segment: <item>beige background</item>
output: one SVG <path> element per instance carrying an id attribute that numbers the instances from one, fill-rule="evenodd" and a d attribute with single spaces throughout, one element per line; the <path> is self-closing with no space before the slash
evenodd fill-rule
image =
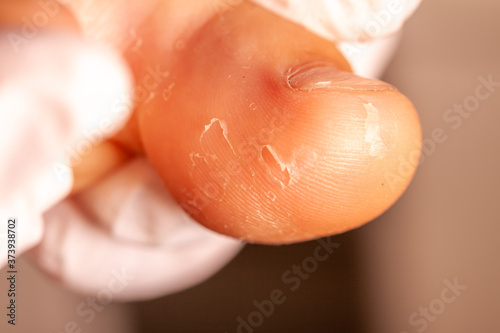
<path id="1" fill-rule="evenodd" d="M 500 82 L 500 19 L 500 2 L 491 0 L 473 1 L 427 0 L 406 26 L 403 42 L 384 77 L 409 96 L 420 113 L 424 138 L 430 138 L 434 128 L 442 128 L 449 139 L 437 146 L 434 153 L 426 157 L 408 191 L 398 203 L 378 221 L 360 230 L 364 253 L 364 268 L 371 308 L 372 332 L 418 332 L 408 322 L 409 315 L 439 297 L 444 286 L 443 280 L 458 278 L 459 283 L 469 287 L 428 326 L 427 332 L 500 332 L 500 326 L 500 204 L 500 148 L 500 88 L 464 121 L 456 131 L 442 119 L 444 112 L 455 104 L 459 104 L 475 92 L 479 76 L 487 77 L 491 73 L 495 81 Z"/>

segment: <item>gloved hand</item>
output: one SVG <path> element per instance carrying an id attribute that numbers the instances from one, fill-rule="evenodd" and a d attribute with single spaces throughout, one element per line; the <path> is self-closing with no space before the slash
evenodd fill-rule
<path id="1" fill-rule="evenodd" d="M 4 165 L 0 170 L 0 185 L 8 190 L 0 202 L 1 218 L 18 217 L 20 252 L 38 244 L 31 254 L 38 264 L 57 279 L 79 291 L 91 293 L 106 287 L 119 273 L 127 282 L 127 287 L 113 297 L 124 299 L 150 298 L 189 287 L 208 277 L 229 261 L 242 247 L 241 241 L 214 233 L 194 222 L 179 206 L 161 183 L 156 171 L 141 154 L 130 154 L 121 147 L 135 147 L 138 141 L 123 131 L 112 141 L 104 139 L 113 137 L 128 119 L 134 103 L 147 105 L 148 99 L 169 98 L 169 91 L 146 88 L 156 84 L 170 88 L 174 84 L 162 69 L 162 59 L 155 58 L 156 63 L 146 63 L 144 53 L 151 44 L 144 32 L 163 39 L 167 49 L 174 53 L 183 49 L 186 41 L 212 17 L 239 8 L 239 1 L 201 1 L 192 6 L 179 1 L 168 1 L 160 6 L 153 1 L 144 4 L 111 0 L 91 2 L 73 1 L 70 5 L 88 37 L 125 53 L 126 65 L 116 53 L 66 34 L 40 33 L 16 53 L 12 51 L 12 43 L 3 37 L 2 64 L 10 64 L 0 68 L 24 68 L 23 72 L 1 70 L 0 101 L 0 117 L 6 117 L 1 139 Z M 298 1 L 290 1 L 288 8 L 283 1 L 257 1 L 276 13 L 301 24 L 312 31 L 335 42 L 346 41 L 356 42 L 360 37 L 367 37 L 359 27 L 370 15 L 383 9 L 378 1 L 372 8 L 366 2 L 348 5 L 340 1 L 310 1 L 306 7 Z M 66 198 L 73 184 L 69 158 L 78 165 L 79 158 L 86 159 L 88 154 L 105 166 L 98 181 L 74 196 Z M 407 7 L 391 16 L 390 21 L 379 34 L 368 37 L 380 37 L 394 31 L 414 8 L 414 2 L 409 1 Z M 160 31 L 148 27 L 149 21 L 157 21 L 162 14 L 161 21 L 170 28 Z M 127 66 L 131 67 L 136 91 L 147 92 L 141 97 L 131 92 L 130 76 Z M 48 92 L 44 86 L 48 77 L 55 79 Z M 58 5 L 52 2 L 49 13 L 55 13 Z M 334 8 L 332 16 L 319 8 Z M 84 150 L 88 141 L 94 147 Z M 340 22 L 339 17 L 353 17 Z M 19 111 L 5 113 L 6 108 Z"/>

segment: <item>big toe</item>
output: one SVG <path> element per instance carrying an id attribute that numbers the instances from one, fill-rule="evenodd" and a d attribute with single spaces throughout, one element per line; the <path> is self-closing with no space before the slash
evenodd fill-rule
<path id="1" fill-rule="evenodd" d="M 215 231 L 252 242 L 267 243 L 285 243 L 305 240 L 341 232 L 357 227 L 375 218 L 393 204 L 406 188 L 415 170 L 420 150 L 420 125 L 412 103 L 392 86 L 379 81 L 361 78 L 352 74 L 346 61 L 332 44 L 307 32 L 300 27 L 279 18 L 254 5 L 244 3 L 229 12 L 214 17 L 189 39 L 182 50 L 169 60 L 170 80 L 164 83 L 163 90 L 172 93 L 164 99 L 155 99 L 139 113 L 139 131 L 147 155 L 174 196 L 189 214 L 202 224 Z"/>

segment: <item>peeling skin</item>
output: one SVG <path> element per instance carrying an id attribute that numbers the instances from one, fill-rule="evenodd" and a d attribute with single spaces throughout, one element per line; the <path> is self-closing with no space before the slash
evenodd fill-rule
<path id="1" fill-rule="evenodd" d="M 266 145 L 261 148 L 261 155 L 263 160 L 266 164 L 272 176 L 284 187 L 289 185 L 291 179 L 289 169 L 287 165 L 282 162 L 277 154 L 271 146 Z"/>
<path id="2" fill-rule="evenodd" d="M 193 180 L 198 166 L 205 165 L 211 169 L 220 171 L 223 178 L 225 166 L 221 165 L 221 161 L 217 154 L 218 149 L 214 151 L 214 140 L 224 140 L 227 144 L 227 153 L 231 151 L 236 160 L 239 156 L 231 143 L 229 136 L 229 131 L 226 121 L 216 118 L 212 118 L 209 124 L 205 125 L 199 139 L 202 151 L 200 152 L 191 152 L 190 157 L 192 167 L 190 173 Z M 271 179 L 279 183 L 283 189 L 291 184 L 292 179 L 293 161 L 289 164 L 285 163 L 272 146 L 255 144 L 255 148 L 261 153 L 255 157 L 256 162 L 264 166 L 263 170 L 267 170 L 267 176 Z M 247 167 L 254 179 L 256 171 L 250 163 Z M 272 201 L 276 200 L 276 195 L 272 193 L 268 196 Z M 231 180 L 224 177 L 225 183 L 224 188 Z M 241 184 L 240 187 L 245 188 Z"/>
<path id="3" fill-rule="evenodd" d="M 268 191 L 267 193 L 267 197 L 272 201 L 274 202 L 275 201 L 277 196 L 272 191 Z"/>
<path id="4" fill-rule="evenodd" d="M 192 167 L 194 167 L 196 164 L 195 158 L 202 159 L 206 162 L 206 161 L 205 157 L 201 155 L 198 153 L 191 153 L 190 155 L 190 159 L 192 163 Z"/>
<path id="5" fill-rule="evenodd" d="M 385 150 L 386 147 L 382 140 L 380 130 L 380 126 L 379 111 L 374 107 L 372 103 L 364 104 L 367 115 L 365 122 L 365 141 L 369 146 L 369 156 L 380 156 L 381 151 Z"/>
<path id="6" fill-rule="evenodd" d="M 213 140 L 225 140 L 227 144 L 227 148 L 231 150 L 234 155 L 235 153 L 234 149 L 229 140 L 227 125 L 224 121 L 216 118 L 212 118 L 209 124 L 205 125 L 199 139 L 202 152 L 194 152 L 190 153 L 191 166 L 190 175 L 192 180 L 197 184 L 197 188 L 204 193 L 208 197 L 212 196 L 207 192 L 210 188 L 219 190 L 218 192 L 214 190 L 218 197 L 218 201 L 224 197 L 227 184 L 229 180 L 227 173 L 224 172 L 224 168 L 215 152 L 210 150 L 213 145 Z M 208 176 L 198 172 L 198 168 L 203 167 L 215 171 Z"/>
<path id="7" fill-rule="evenodd" d="M 233 153 L 234 154 L 236 155 L 234 148 L 231 144 L 228 137 L 228 130 L 226 122 L 222 120 L 215 118 L 211 119 L 211 120 L 210 124 L 206 125 L 204 130 L 201 134 L 200 139 L 200 143 L 202 143 L 204 135 L 210 130 L 213 124 L 218 123 L 221 129 L 222 129 L 222 133 Z"/>

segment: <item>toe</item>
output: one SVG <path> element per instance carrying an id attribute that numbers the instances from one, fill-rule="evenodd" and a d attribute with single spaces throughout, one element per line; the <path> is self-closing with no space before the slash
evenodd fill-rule
<path id="1" fill-rule="evenodd" d="M 360 226 L 384 212 L 401 195 L 413 175 L 419 157 L 420 125 L 412 104 L 392 86 L 379 81 L 360 78 L 351 73 L 347 62 L 332 44 L 253 5 L 245 3 L 228 13 L 215 17 L 190 38 L 181 52 L 170 60 L 170 79 L 164 88 L 175 84 L 169 99 L 156 99 L 139 113 L 139 130 L 146 153 L 177 200 L 199 222 L 216 231 L 252 242 L 281 243 L 300 241 L 341 232 Z M 401 172 L 401 163 L 411 160 L 408 172 Z M 388 175 L 397 177 L 398 181 L 388 182 Z"/>

